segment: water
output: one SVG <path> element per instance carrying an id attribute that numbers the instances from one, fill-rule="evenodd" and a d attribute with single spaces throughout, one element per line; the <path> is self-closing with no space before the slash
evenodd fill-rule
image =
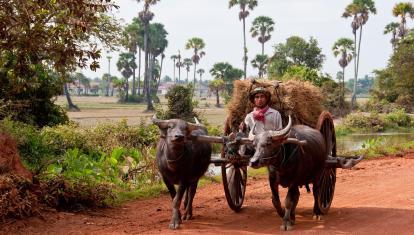
<path id="1" fill-rule="evenodd" d="M 361 133 L 355 133 L 345 136 L 337 137 L 337 151 L 351 151 L 361 149 L 363 142 L 370 139 L 381 138 L 383 141 L 383 143 L 389 145 L 401 143 L 414 140 L 414 133 L 365 133 L 367 134 Z"/>

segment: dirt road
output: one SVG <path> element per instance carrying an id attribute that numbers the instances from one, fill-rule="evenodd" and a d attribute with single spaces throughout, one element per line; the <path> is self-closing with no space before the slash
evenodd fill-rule
<path id="1" fill-rule="evenodd" d="M 245 203 L 241 212 L 235 213 L 228 208 L 224 196 L 221 184 L 211 184 L 199 190 L 196 196 L 194 204 L 194 220 L 184 222 L 178 231 L 171 231 L 167 229 L 171 213 L 169 196 L 165 195 L 155 199 L 141 200 L 128 203 L 119 208 L 107 209 L 86 213 L 79 214 L 50 212 L 44 214 L 44 219 L 36 218 L 15 222 L 2 227 L 1 231 L 6 233 L 37 234 L 169 234 L 183 233 L 188 234 L 202 233 L 207 234 L 269 234 L 282 233 L 279 229 L 281 222 L 271 204 L 271 196 L 266 176 L 253 178 L 249 178 Z M 391 157 L 374 160 L 366 160 L 361 163 L 353 170 L 338 170 L 334 201 L 329 213 L 322 221 L 312 220 L 312 207 L 313 199 L 311 195 L 306 193 L 305 189 L 301 189 L 301 195 L 297 210 L 297 222 L 293 231 L 287 233 L 294 234 L 414 234 L 414 151 L 402 157 Z"/>

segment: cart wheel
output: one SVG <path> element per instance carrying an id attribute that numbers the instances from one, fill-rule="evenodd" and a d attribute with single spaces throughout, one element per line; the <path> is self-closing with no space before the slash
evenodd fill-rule
<path id="1" fill-rule="evenodd" d="M 235 165 L 231 163 L 222 164 L 222 178 L 225 195 L 229 206 L 233 211 L 238 212 L 241 208 L 244 200 L 246 187 L 247 177 L 247 166 L 241 166 Z"/>
<path id="2" fill-rule="evenodd" d="M 334 194 L 336 179 L 336 168 L 326 166 L 321 175 L 317 189 L 317 193 L 316 202 L 317 208 L 321 214 L 327 214 L 332 203 Z M 327 158 L 333 158 L 337 157 L 336 148 L 336 139 L 334 126 L 331 114 L 325 111 L 320 115 L 318 123 L 317 128 L 322 134 L 325 140 L 327 151 Z"/>

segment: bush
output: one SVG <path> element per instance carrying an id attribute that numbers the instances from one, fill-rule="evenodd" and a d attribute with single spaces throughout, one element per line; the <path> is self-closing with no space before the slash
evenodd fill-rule
<path id="1" fill-rule="evenodd" d="M 391 125 L 395 125 L 399 127 L 408 127 L 412 126 L 412 120 L 410 116 L 406 113 L 404 109 L 396 109 L 396 110 L 386 115 L 385 118 Z"/>
<path id="2" fill-rule="evenodd" d="M 8 118 L 0 121 L 0 132 L 3 131 L 10 134 L 16 141 L 19 152 L 20 157 L 23 162 L 30 170 L 35 171 L 39 170 L 51 156 L 51 152 L 48 146 L 44 142 L 42 137 L 38 129 L 31 125 L 16 121 L 15 122 Z"/>
<path id="3" fill-rule="evenodd" d="M 223 132 L 222 128 L 218 126 L 210 125 L 207 124 L 206 127 L 207 127 L 208 135 L 213 136 L 223 136 Z M 212 152 L 215 153 L 220 153 L 222 146 L 222 144 L 212 144 Z"/>
<path id="4" fill-rule="evenodd" d="M 344 126 L 352 130 L 359 129 L 369 130 L 374 131 L 383 131 L 385 127 L 385 123 L 384 122 L 380 117 L 378 113 L 372 112 L 369 116 L 362 113 L 352 113 L 345 117 L 344 122 Z"/>
<path id="5" fill-rule="evenodd" d="M 177 85 L 171 88 L 166 95 L 168 102 L 168 107 L 167 111 L 163 112 L 157 112 L 157 116 L 160 115 L 159 118 L 168 119 L 176 118 L 181 119 L 192 122 L 194 117 L 198 117 L 198 114 L 193 110 L 194 106 L 192 99 L 192 86 L 186 87 Z"/>
<path id="6" fill-rule="evenodd" d="M 111 152 L 114 148 L 118 147 L 131 148 L 141 148 L 144 146 L 154 146 L 158 139 L 158 128 L 154 125 L 150 125 L 148 126 L 143 123 L 137 126 L 128 126 L 126 120 L 124 120 L 118 123 L 102 123 L 92 128 L 85 130 L 85 134 L 86 140 L 89 146 L 93 146 L 94 149 L 107 153 Z"/>

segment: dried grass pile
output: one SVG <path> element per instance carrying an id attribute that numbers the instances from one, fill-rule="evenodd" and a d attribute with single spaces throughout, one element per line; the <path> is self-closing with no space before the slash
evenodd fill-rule
<path id="1" fill-rule="evenodd" d="M 8 218 L 23 218 L 31 216 L 40 213 L 41 206 L 39 202 L 32 183 L 23 177 L 12 174 L 5 174 L 0 176 L 0 221 L 4 221 Z"/>
<path id="2" fill-rule="evenodd" d="M 249 100 L 249 92 L 257 87 L 265 87 L 271 94 L 271 99 L 270 106 L 280 112 L 282 116 L 284 125 L 286 125 L 288 119 L 288 115 L 291 115 L 294 124 L 302 124 L 315 127 L 319 116 L 323 110 L 322 104 L 323 98 L 321 90 L 310 83 L 297 80 L 291 80 L 281 83 L 275 81 L 265 80 L 239 80 L 234 82 L 234 88 L 232 98 L 228 105 L 228 117 L 226 127 L 232 130 L 237 130 L 239 125 L 244 119 L 246 115 L 253 110 L 253 105 Z"/>

